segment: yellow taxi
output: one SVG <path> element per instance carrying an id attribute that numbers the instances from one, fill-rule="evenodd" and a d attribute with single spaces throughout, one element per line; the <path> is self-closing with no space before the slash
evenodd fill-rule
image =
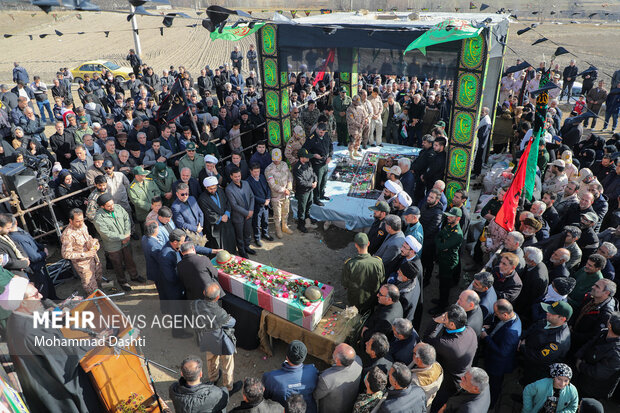
<path id="1" fill-rule="evenodd" d="M 129 80 L 129 74 L 134 71 L 129 67 L 123 67 L 109 61 L 103 60 L 94 60 L 92 61 L 88 61 L 70 70 L 74 79 L 73 81 L 83 80 L 85 75 L 87 75 L 92 79 L 94 73 L 98 73 L 101 75 L 104 69 L 110 70 L 116 79 Z"/>

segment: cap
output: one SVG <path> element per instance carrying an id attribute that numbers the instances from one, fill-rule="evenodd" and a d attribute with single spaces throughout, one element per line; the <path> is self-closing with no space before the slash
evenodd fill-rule
<path id="1" fill-rule="evenodd" d="M 565 317 L 568 319 L 572 316 L 573 311 L 571 306 L 567 302 L 563 301 L 557 301 L 551 304 L 541 302 L 541 306 L 544 311 L 551 314 L 560 316 Z"/>
<path id="2" fill-rule="evenodd" d="M 114 165 L 112 161 L 108 159 L 109 160 L 105 160 L 103 164 L 103 168 L 108 168 L 112 167 L 113 169 Z"/>
<path id="3" fill-rule="evenodd" d="M 421 213 L 420 209 L 416 206 L 409 206 L 408 209 L 407 207 L 403 213 L 403 217 L 405 215 L 415 215 L 420 216 L 421 214 Z"/>
<path id="4" fill-rule="evenodd" d="M 132 173 L 135 175 L 142 175 L 140 176 L 148 175 L 150 172 L 146 170 L 141 166 L 137 166 L 132 169 Z"/>
<path id="5" fill-rule="evenodd" d="M 292 364 L 297 365 L 301 364 L 305 359 L 307 355 L 307 349 L 304 343 L 298 340 L 293 340 L 290 344 L 287 350 L 287 358 Z"/>
<path id="6" fill-rule="evenodd" d="M 445 216 L 452 217 L 462 217 L 462 211 L 460 208 L 456 207 L 452 207 L 449 211 L 445 212 L 444 213 Z"/>
<path id="7" fill-rule="evenodd" d="M 282 159 L 282 153 L 281 149 L 277 148 L 273 149 L 271 154 L 273 162 L 274 161 L 281 161 Z"/>
<path id="8" fill-rule="evenodd" d="M 387 167 L 383 167 L 383 171 L 396 175 L 400 176 L 402 173 L 402 171 L 400 167 L 395 165 L 389 168 Z"/>
<path id="9" fill-rule="evenodd" d="M 593 223 L 598 223 L 599 219 L 596 213 L 591 211 L 582 215 L 582 217 Z"/>
<path id="10" fill-rule="evenodd" d="M 440 120 L 441 121 L 439 121 L 433 126 L 438 127 L 444 128 L 446 127 L 446 123 L 445 122 Z"/>
<path id="11" fill-rule="evenodd" d="M 422 246 L 418 240 L 416 239 L 411 235 L 407 235 L 405 238 L 405 242 L 409 245 L 409 247 L 417 253 L 421 250 Z"/>
<path id="12" fill-rule="evenodd" d="M 305 132 L 303 128 L 304 127 L 297 125 L 299 126 L 295 126 L 295 127 L 293 130 L 294 134 L 298 136 L 305 136 Z"/>
<path id="13" fill-rule="evenodd" d="M 563 296 L 566 296 L 571 293 L 574 288 L 576 284 L 576 279 L 572 277 L 567 277 L 561 276 L 563 277 L 557 277 L 551 282 L 557 293 Z"/>
<path id="14" fill-rule="evenodd" d="M 155 172 L 159 173 L 166 170 L 166 164 L 162 162 L 158 162 L 156 163 L 155 164 L 153 169 L 154 171 Z"/>
<path id="15" fill-rule="evenodd" d="M 88 123 L 88 120 L 86 116 L 80 116 L 78 119 L 79 123 Z"/>
<path id="16" fill-rule="evenodd" d="M 362 232 L 358 232 L 354 237 L 354 243 L 359 246 L 364 247 L 362 246 L 366 246 L 369 244 L 369 240 L 368 235 Z"/>
<path id="17" fill-rule="evenodd" d="M 218 181 L 217 177 L 213 176 L 208 176 L 210 177 L 206 177 L 203 181 L 203 185 L 205 188 L 211 186 L 218 185 Z"/>
<path id="18" fill-rule="evenodd" d="M 113 200 L 112 195 L 106 192 L 98 197 L 97 199 L 97 203 L 99 206 L 103 206 L 104 205 L 108 202 L 112 200 Z"/>
<path id="19" fill-rule="evenodd" d="M 13 276 L 8 283 L 4 287 L 4 291 L 0 295 L 0 307 L 5 310 L 10 311 L 14 311 L 20 306 L 25 294 L 27 286 L 29 282 L 28 278 L 17 276 Z"/>
<path id="20" fill-rule="evenodd" d="M 552 165 L 564 168 L 566 167 L 566 165 L 565 161 L 560 159 L 557 159 L 550 164 Z"/>
<path id="21" fill-rule="evenodd" d="M 389 214 L 390 208 L 387 202 L 383 201 L 379 201 L 373 206 L 368 207 L 370 210 L 384 212 Z"/>
<path id="22" fill-rule="evenodd" d="M 346 87 L 341 87 L 339 91 L 341 92 L 339 93 L 346 93 L 347 91 Z"/>
<path id="23" fill-rule="evenodd" d="M 186 144 L 186 150 L 194 150 L 195 152 L 196 148 L 196 144 L 194 142 L 190 142 Z"/>
<path id="24" fill-rule="evenodd" d="M 398 202 L 406 208 L 412 205 L 412 201 L 411 197 L 405 192 L 405 191 L 401 191 L 397 196 Z"/>
<path id="25" fill-rule="evenodd" d="M 567 365 L 563 363 L 555 363 L 550 366 L 550 375 L 553 379 L 554 378 L 561 376 L 566 377 L 570 379 L 572 378 L 572 369 Z"/>
<path id="26" fill-rule="evenodd" d="M 306 148 L 301 148 L 298 152 L 298 154 L 297 154 L 299 158 L 303 158 L 301 157 L 308 158 L 309 160 L 310 156 Z"/>
<path id="27" fill-rule="evenodd" d="M 402 191 L 402 187 L 401 187 L 392 181 L 391 180 L 387 180 L 385 184 L 385 188 L 389 190 L 391 192 L 395 194 L 397 194 L 401 192 Z"/>
<path id="28" fill-rule="evenodd" d="M 93 161 L 105 160 L 104 159 L 104 158 L 102 154 L 96 154 L 94 155 L 93 156 Z"/>
<path id="29" fill-rule="evenodd" d="M 205 163 L 209 163 L 216 164 L 218 163 L 218 159 L 215 156 L 211 155 L 206 155 L 205 158 Z"/>
<path id="30" fill-rule="evenodd" d="M 535 229 L 536 233 L 537 232 L 542 228 L 542 223 L 536 219 L 534 218 L 525 218 L 522 223 L 525 225 L 527 225 Z"/>

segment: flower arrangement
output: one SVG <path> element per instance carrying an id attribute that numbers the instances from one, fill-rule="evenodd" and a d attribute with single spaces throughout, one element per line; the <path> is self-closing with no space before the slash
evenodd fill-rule
<path id="1" fill-rule="evenodd" d="M 130 396 L 125 400 L 120 401 L 116 408 L 116 412 L 121 413 L 147 413 L 146 407 L 143 404 L 144 400 L 145 400 L 144 396 L 132 392 Z"/>
<path id="2" fill-rule="evenodd" d="M 272 296 L 290 300 L 298 300 L 302 305 L 307 307 L 312 305 L 312 301 L 304 296 L 305 289 L 310 286 L 315 285 L 318 289 L 324 286 L 318 281 L 312 281 L 300 278 L 295 278 L 271 267 L 265 267 L 261 265 L 254 265 L 249 261 L 242 258 L 238 260 L 233 259 L 226 263 L 218 266 L 227 274 L 240 276 L 250 283 L 269 291 Z"/>

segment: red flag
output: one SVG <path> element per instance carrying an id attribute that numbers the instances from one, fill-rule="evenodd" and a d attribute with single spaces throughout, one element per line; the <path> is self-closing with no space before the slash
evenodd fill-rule
<path id="1" fill-rule="evenodd" d="M 320 72 L 318 72 L 313 82 L 313 88 L 319 82 L 323 80 L 325 73 L 326 69 L 334 62 L 335 56 L 335 49 L 331 48 L 329 52 L 328 56 L 323 65 L 321 65 Z"/>
<path id="2" fill-rule="evenodd" d="M 519 203 L 519 199 L 522 194 L 525 184 L 527 169 L 527 161 L 533 140 L 531 138 L 520 158 L 514 178 L 508 190 L 504 196 L 502 205 L 495 218 L 496 223 L 507 231 L 510 232 L 514 231 L 515 227 L 516 210 Z"/>

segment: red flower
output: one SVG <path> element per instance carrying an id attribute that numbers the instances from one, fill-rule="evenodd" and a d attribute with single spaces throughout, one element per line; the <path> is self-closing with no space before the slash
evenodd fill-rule
<path id="1" fill-rule="evenodd" d="M 309 306 L 312 304 L 309 302 L 305 302 L 305 306 Z"/>
<path id="2" fill-rule="evenodd" d="M 318 280 L 315 280 L 314 283 L 317 287 L 319 284 Z"/>
<path id="3" fill-rule="evenodd" d="M 284 298 L 288 298 L 289 297 L 288 293 L 283 293 L 282 296 Z"/>

